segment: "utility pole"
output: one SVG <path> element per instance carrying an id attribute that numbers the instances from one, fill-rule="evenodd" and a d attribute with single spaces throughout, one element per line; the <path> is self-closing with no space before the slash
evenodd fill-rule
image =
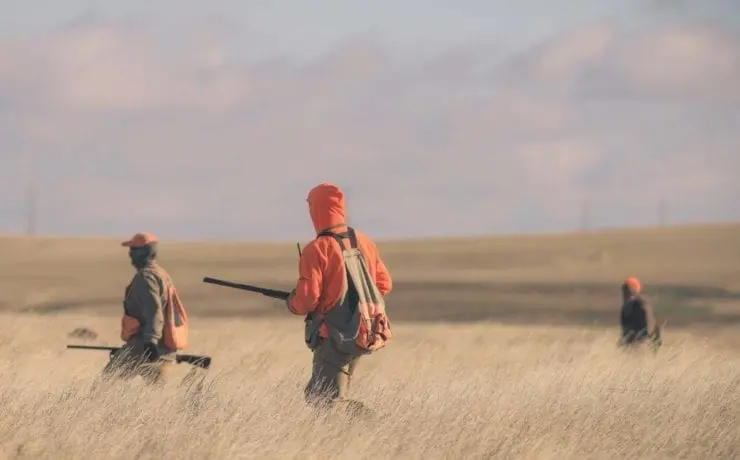
<path id="1" fill-rule="evenodd" d="M 36 232 L 36 209 L 37 199 L 35 185 L 30 179 L 27 188 L 27 205 L 26 228 L 26 232 L 28 237 L 34 236 Z"/>
<path id="2" fill-rule="evenodd" d="M 26 235 L 30 237 L 35 236 L 36 232 L 37 202 L 37 193 L 32 154 L 27 153 L 26 156 L 26 219 Z"/>

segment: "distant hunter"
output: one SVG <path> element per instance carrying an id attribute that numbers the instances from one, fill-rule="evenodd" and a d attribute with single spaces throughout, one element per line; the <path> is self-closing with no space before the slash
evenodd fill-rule
<path id="1" fill-rule="evenodd" d="M 620 318 L 621 330 L 620 346 L 630 346 L 644 343 L 648 340 L 652 341 L 653 349 L 656 350 L 661 346 L 661 335 L 660 327 L 657 325 L 652 306 L 649 304 L 642 294 L 642 287 L 640 281 L 634 277 L 628 277 L 621 286 L 622 296 L 622 304 Z"/>

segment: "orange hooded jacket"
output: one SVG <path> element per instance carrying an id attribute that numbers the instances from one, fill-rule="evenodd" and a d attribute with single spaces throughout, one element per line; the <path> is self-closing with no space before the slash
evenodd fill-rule
<path id="1" fill-rule="evenodd" d="M 289 309 L 296 315 L 306 315 L 315 311 L 323 314 L 339 301 L 346 275 L 344 270 L 342 253 L 335 240 L 329 236 L 313 239 L 305 248 L 299 261 L 299 275 L 294 294 L 288 302 Z M 346 232 L 344 194 L 337 186 L 327 183 L 322 183 L 312 189 L 307 198 L 311 218 L 317 235 L 326 229 L 336 233 Z M 385 296 L 392 290 L 392 282 L 389 272 L 380 257 L 375 243 L 361 232 L 356 230 L 357 244 L 381 295 Z M 321 337 L 328 337 L 325 323 L 320 330 Z M 345 240 L 346 247 L 349 247 L 349 241 Z"/>

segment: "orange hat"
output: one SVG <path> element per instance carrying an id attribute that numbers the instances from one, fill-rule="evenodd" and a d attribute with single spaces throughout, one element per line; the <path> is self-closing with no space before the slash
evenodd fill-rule
<path id="1" fill-rule="evenodd" d="M 136 248 L 141 248 L 157 242 L 157 238 L 153 234 L 146 232 L 141 232 L 136 234 L 130 239 L 121 243 L 121 246 L 125 247 Z"/>
<path id="2" fill-rule="evenodd" d="M 636 293 L 639 293 L 641 290 L 641 284 L 639 280 L 635 277 L 629 276 L 624 282 L 625 285 L 631 290 Z"/>

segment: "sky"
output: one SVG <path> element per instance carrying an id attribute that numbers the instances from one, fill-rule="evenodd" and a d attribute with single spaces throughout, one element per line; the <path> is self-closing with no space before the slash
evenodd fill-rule
<path id="1" fill-rule="evenodd" d="M 35 209 L 34 232 L 47 235 L 122 236 L 144 230 L 172 239 L 309 239 L 314 236 L 305 201 L 309 188 L 323 181 L 334 182 L 346 191 L 349 223 L 377 238 L 557 231 L 601 227 L 740 220 L 740 4 L 731 0 L 562 0 L 353 1 L 137 0 L 114 2 L 71 0 L 0 1 L 0 229 L 0 233 L 26 232 L 29 207 Z M 34 206 L 29 206 L 28 189 L 34 190 Z"/>

